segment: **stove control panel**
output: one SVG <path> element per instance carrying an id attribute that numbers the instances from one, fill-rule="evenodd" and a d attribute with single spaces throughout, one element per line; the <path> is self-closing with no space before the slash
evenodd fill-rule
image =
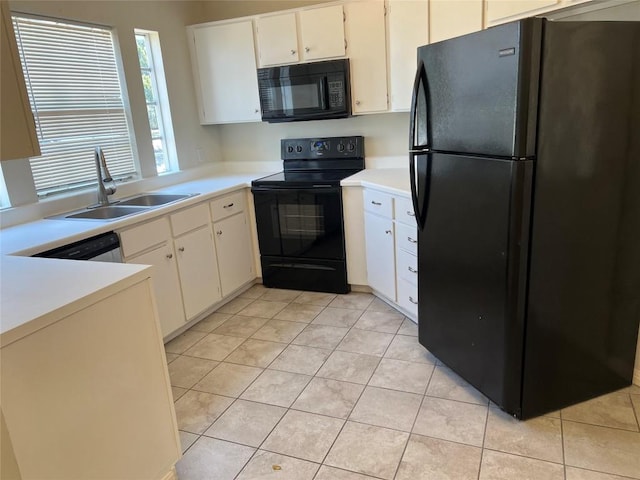
<path id="1" fill-rule="evenodd" d="M 281 158 L 284 160 L 291 160 L 302 159 L 315 160 L 324 158 L 337 159 L 341 158 L 352 159 L 364 158 L 364 136 L 350 136 L 348 137 L 329 137 L 317 138 L 281 139 Z"/>

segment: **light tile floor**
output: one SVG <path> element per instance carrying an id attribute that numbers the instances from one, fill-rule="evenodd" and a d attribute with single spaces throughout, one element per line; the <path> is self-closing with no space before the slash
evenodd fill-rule
<path id="1" fill-rule="evenodd" d="M 291 480 L 420 480 L 424 479 L 477 480 L 603 480 L 640 479 L 640 388 L 636 386 L 522 423 L 506 415 L 417 343 L 417 326 L 371 294 L 357 293 L 339 295 L 271 289 L 256 285 L 166 345 L 167 357 L 184 456 L 177 465 L 180 480 L 286 479 Z"/>

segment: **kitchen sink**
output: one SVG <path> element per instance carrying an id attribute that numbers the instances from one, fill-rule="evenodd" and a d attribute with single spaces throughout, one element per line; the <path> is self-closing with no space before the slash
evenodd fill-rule
<path id="1" fill-rule="evenodd" d="M 160 206 L 190 197 L 192 195 L 180 194 L 156 194 L 149 193 L 136 196 L 126 200 L 121 201 L 118 205 L 123 206 L 138 206 L 149 207 Z"/>
<path id="2" fill-rule="evenodd" d="M 108 220 L 122 217 L 142 212 L 148 209 L 144 207 L 129 206 L 113 205 L 111 206 L 99 207 L 91 209 L 87 209 L 80 212 L 62 216 L 62 218 L 71 219 L 85 219 Z"/>
<path id="3" fill-rule="evenodd" d="M 151 193 L 143 193 L 106 206 L 102 206 L 90 207 L 49 217 L 49 219 L 64 220 L 88 220 L 109 221 L 124 217 L 141 213 L 175 202 L 197 195 L 198 194 L 173 194 Z"/>

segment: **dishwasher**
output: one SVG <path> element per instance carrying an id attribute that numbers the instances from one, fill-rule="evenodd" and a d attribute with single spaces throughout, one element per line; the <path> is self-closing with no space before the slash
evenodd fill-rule
<path id="1" fill-rule="evenodd" d="M 120 247 L 120 241 L 118 235 L 112 231 L 49 250 L 32 256 L 36 257 L 65 259 L 86 260 L 117 263 L 122 263 L 122 257 Z"/>

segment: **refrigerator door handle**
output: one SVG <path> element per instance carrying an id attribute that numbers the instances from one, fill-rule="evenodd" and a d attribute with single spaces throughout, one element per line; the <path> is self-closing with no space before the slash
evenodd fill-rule
<path id="1" fill-rule="evenodd" d="M 429 138 L 430 132 L 429 111 L 429 97 L 427 93 L 427 79 L 423 60 L 419 60 L 414 81 L 412 96 L 410 116 L 409 149 L 410 151 L 427 149 L 430 145 Z M 418 102 L 421 85 L 423 85 L 426 103 L 425 104 L 426 110 L 424 118 L 425 120 L 425 133 L 426 145 L 416 145 L 416 119 L 418 112 Z"/>
<path id="2" fill-rule="evenodd" d="M 416 222 L 420 230 L 423 230 L 425 225 L 429 196 L 430 177 L 431 175 L 430 154 L 427 153 L 423 154 L 427 160 L 424 182 L 424 198 L 419 198 L 419 191 L 417 181 L 420 174 L 415 172 L 418 166 L 416 162 L 416 153 L 410 153 L 409 165 L 410 173 L 410 184 L 412 201 L 414 209 Z"/>

